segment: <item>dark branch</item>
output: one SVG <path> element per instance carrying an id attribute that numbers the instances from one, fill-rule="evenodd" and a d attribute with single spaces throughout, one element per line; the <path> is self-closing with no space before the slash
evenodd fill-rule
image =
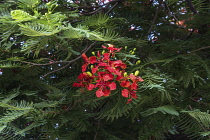
<path id="1" fill-rule="evenodd" d="M 155 23 L 158 17 L 158 14 L 161 8 L 163 1 L 161 0 L 159 3 L 158 7 L 155 14 L 154 18 L 152 22 L 152 24 L 149 29 L 148 33 L 149 35 L 151 31 L 153 27 L 153 26 Z"/>
<path id="2" fill-rule="evenodd" d="M 69 63 L 64 66 L 60 68 L 55 70 L 48 73 L 41 77 L 43 78 L 47 76 L 48 75 L 61 70 L 67 67 L 72 63 L 80 59 L 82 56 L 81 55 L 76 58 L 70 61 L 67 62 Z M 95 41 L 95 42 L 90 45 L 90 46 L 85 49 L 87 50 L 85 50 L 81 53 L 85 53 L 97 43 L 97 41 Z"/>
<path id="3" fill-rule="evenodd" d="M 192 0 L 186 0 L 187 3 L 191 11 L 195 14 L 197 14 L 197 11 L 193 5 L 191 1 Z"/>

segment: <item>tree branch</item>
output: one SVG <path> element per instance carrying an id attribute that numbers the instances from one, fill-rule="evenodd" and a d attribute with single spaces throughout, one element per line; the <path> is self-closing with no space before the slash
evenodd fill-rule
<path id="1" fill-rule="evenodd" d="M 114 0 L 110 1 L 105 4 L 101 6 L 99 6 L 101 7 L 96 10 L 92 12 L 88 13 L 81 13 L 81 15 L 91 15 L 96 13 L 101 10 L 105 10 L 105 12 L 107 8 L 108 10 L 109 5 L 115 3 L 115 5 L 107 12 L 105 13 L 107 14 L 111 12 L 119 3 L 120 2 L 125 1 L 123 0 Z M 104 8 L 100 8 L 102 7 L 104 6 L 106 7 Z M 105 6 L 105 5 L 106 5 L 107 6 Z"/>
<path id="2" fill-rule="evenodd" d="M 186 0 L 187 3 L 191 11 L 195 14 L 197 14 L 198 13 L 194 6 L 193 5 L 191 1 L 192 0 Z"/>
<path id="3" fill-rule="evenodd" d="M 191 1 L 192 0 L 186 0 L 187 3 L 190 9 L 193 13 L 194 15 L 198 13 L 194 6 L 193 5 Z M 186 39 L 187 39 L 193 34 L 194 30 L 193 28 L 187 36 Z"/>
<path id="4" fill-rule="evenodd" d="M 41 77 L 42 78 L 46 77 L 48 75 L 61 70 L 67 67 L 72 63 L 80 59 L 82 56 L 81 55 L 76 58 L 70 61 L 67 62 L 69 63 L 64 66 L 60 68 L 50 72 Z M 85 49 L 87 50 L 85 50 L 81 53 L 85 53 L 97 43 L 97 41 L 95 41 L 95 42 L 90 45 L 90 46 Z"/>
<path id="5" fill-rule="evenodd" d="M 115 4 L 111 9 L 110 7 L 109 11 L 106 12 L 106 14 L 108 14 L 120 3 L 118 2 L 116 3 Z"/>
<path id="6" fill-rule="evenodd" d="M 194 53 L 198 51 L 210 48 L 210 46 L 205 46 L 207 47 L 203 47 L 192 51 L 189 53 Z"/>
<path id="7" fill-rule="evenodd" d="M 161 0 L 159 3 L 158 7 L 155 14 L 154 18 L 152 22 L 152 24 L 149 29 L 148 32 L 149 35 L 151 31 L 153 27 L 153 26 L 155 23 L 157 19 L 159 11 L 160 11 L 163 1 L 164 0 Z"/>
<path id="8" fill-rule="evenodd" d="M 169 7 L 166 2 L 164 2 L 166 9 L 167 7 L 168 13 L 170 16 L 174 16 L 173 17 L 176 21 L 178 24 L 179 26 L 179 21 L 174 14 L 173 15 Z"/>

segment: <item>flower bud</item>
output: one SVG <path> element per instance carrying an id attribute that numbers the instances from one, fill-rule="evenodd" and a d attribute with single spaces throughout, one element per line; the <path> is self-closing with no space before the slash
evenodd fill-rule
<path id="1" fill-rule="evenodd" d="M 105 50 L 103 50 L 102 53 L 103 55 L 105 52 Z"/>
<path id="2" fill-rule="evenodd" d="M 140 64 L 141 62 L 139 59 L 136 63 L 136 64 Z"/>
<path id="3" fill-rule="evenodd" d="M 125 78 L 126 76 L 127 78 L 127 72 L 126 72 L 123 74 Z"/>
<path id="4" fill-rule="evenodd" d="M 134 48 L 133 51 L 136 51 L 136 48 Z"/>
<path id="5" fill-rule="evenodd" d="M 49 2 L 45 4 L 49 6 L 50 4 L 51 6 L 51 2 Z"/>
<path id="6" fill-rule="evenodd" d="M 92 73 L 88 71 L 88 72 L 85 73 L 88 74 L 90 76 L 92 76 Z"/>
<path id="7" fill-rule="evenodd" d="M 93 53 L 91 54 L 95 56 L 95 52 L 91 52 Z"/>
<path id="8" fill-rule="evenodd" d="M 126 51 L 127 47 L 127 46 L 124 47 Z"/>
<path id="9" fill-rule="evenodd" d="M 111 44 L 107 44 L 109 48 L 110 47 L 114 47 L 115 46 Z"/>
<path id="10" fill-rule="evenodd" d="M 135 52 L 133 51 L 129 54 L 133 55 Z"/>
<path id="11" fill-rule="evenodd" d="M 139 74 L 139 70 L 135 71 L 134 75 L 137 76 Z"/>

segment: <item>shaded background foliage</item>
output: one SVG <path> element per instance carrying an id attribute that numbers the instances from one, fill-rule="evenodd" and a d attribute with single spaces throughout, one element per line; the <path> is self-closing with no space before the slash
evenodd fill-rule
<path id="1" fill-rule="evenodd" d="M 0 15 L 1 42 L 0 51 L 0 113 L 0 139 L 57 139 L 62 140 L 69 139 L 73 140 L 84 139 L 116 140 L 179 139 L 209 139 L 210 135 L 209 92 L 209 52 L 210 44 L 209 40 L 210 26 L 209 0 L 188 0 L 184 1 L 172 0 L 130 0 L 124 1 L 120 0 L 104 1 L 77 1 L 58 0 L 52 1 L 42 0 L 5 0 L 0 3 L 1 10 Z M 125 98 L 121 97 L 120 88 L 112 92 L 110 96 L 97 98 L 94 91 L 71 87 L 81 70 L 82 61 L 81 54 L 85 52 L 89 57 L 93 51 L 101 50 L 101 46 L 108 43 L 124 48 L 118 55 L 118 59 L 126 61 L 128 66 L 127 71 L 132 72 L 140 69 L 140 75 L 145 81 L 139 84 L 138 98 L 127 104 Z M 140 59 L 141 63 L 136 66 L 135 62 Z"/>

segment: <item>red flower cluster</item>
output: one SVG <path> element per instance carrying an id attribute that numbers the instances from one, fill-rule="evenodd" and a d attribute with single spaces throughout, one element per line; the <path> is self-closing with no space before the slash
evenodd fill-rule
<path id="1" fill-rule="evenodd" d="M 78 77 L 78 81 L 73 84 L 74 87 L 83 87 L 89 90 L 91 90 L 95 88 L 99 88 L 96 92 L 96 96 L 99 97 L 104 96 L 108 96 L 111 92 L 111 90 L 115 90 L 116 89 L 116 85 L 115 81 L 118 81 L 121 87 L 122 87 L 126 88 L 122 90 L 122 96 L 125 97 L 129 98 L 128 102 L 132 101 L 132 98 L 137 98 L 136 91 L 138 87 L 137 83 L 143 81 L 144 81 L 141 77 L 131 74 L 128 76 L 126 71 L 125 73 L 126 66 L 127 65 L 120 60 L 114 60 L 115 58 L 115 52 L 119 52 L 122 48 L 116 48 L 112 45 L 108 44 L 108 47 L 102 46 L 103 48 L 108 50 L 108 51 L 102 54 L 98 51 L 97 56 L 92 56 L 88 58 L 85 54 L 82 54 L 82 58 L 83 58 L 85 62 L 82 66 L 82 72 Z M 87 68 L 90 65 L 91 72 L 86 72 Z"/>

